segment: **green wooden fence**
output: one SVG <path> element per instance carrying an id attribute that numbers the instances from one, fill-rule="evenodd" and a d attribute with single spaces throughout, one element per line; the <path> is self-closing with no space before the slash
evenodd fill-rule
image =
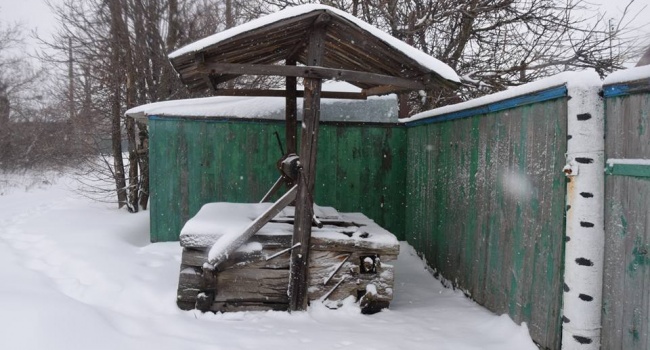
<path id="1" fill-rule="evenodd" d="M 606 232 L 603 303 L 602 349 L 650 349 L 650 166 L 646 163 L 650 156 L 650 82 L 646 80 L 642 82 L 623 83 L 605 87 L 606 125 L 606 154 L 608 161 L 605 192 L 605 226 Z M 645 158 L 646 162 L 636 160 Z"/>
<path id="2" fill-rule="evenodd" d="M 207 202 L 225 201 L 234 202 L 258 202 L 279 176 L 274 164 L 281 155 L 274 132 L 278 132 L 284 141 L 284 124 L 276 121 L 229 119 L 149 118 L 150 135 L 151 209 L 151 238 L 152 242 L 177 240 L 183 224 Z M 406 130 L 393 124 L 326 123 L 321 126 L 315 193 L 315 200 L 318 205 L 333 206 L 341 211 L 362 212 L 403 239 L 404 230 L 405 182 L 406 163 L 405 146 Z"/>
<path id="3" fill-rule="evenodd" d="M 565 194 L 566 182 L 562 169 L 565 163 L 567 98 L 551 94 L 550 100 L 524 105 L 512 100 L 501 108 L 481 108 L 437 117 L 426 123 L 408 128 L 406 238 L 438 274 L 482 305 L 499 314 L 506 313 L 517 323 L 526 322 L 533 339 L 544 348 L 559 348 L 561 332 L 561 307 Z M 496 112 L 484 111 L 502 109 Z"/>

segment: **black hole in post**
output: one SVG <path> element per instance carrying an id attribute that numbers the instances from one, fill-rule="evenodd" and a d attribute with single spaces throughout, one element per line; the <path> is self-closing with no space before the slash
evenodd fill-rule
<path id="1" fill-rule="evenodd" d="M 581 227 L 590 228 L 594 227 L 594 224 L 590 222 L 582 221 L 581 220 L 580 225 Z"/>
<path id="2" fill-rule="evenodd" d="M 592 266 L 594 265 L 592 261 L 588 259 L 584 258 L 578 258 L 574 261 L 576 261 L 576 263 L 582 266 Z"/>
<path id="3" fill-rule="evenodd" d="M 593 297 L 589 295 L 583 294 L 582 293 L 578 296 L 581 300 L 589 302 L 593 301 Z"/>
<path id="4" fill-rule="evenodd" d="M 575 159 L 578 163 L 585 164 L 590 164 L 594 162 L 595 161 L 591 158 L 583 157 L 576 157 Z"/>
<path id="5" fill-rule="evenodd" d="M 583 344 L 589 344 L 593 341 L 591 339 L 586 337 L 574 335 L 573 337 L 578 343 Z"/>

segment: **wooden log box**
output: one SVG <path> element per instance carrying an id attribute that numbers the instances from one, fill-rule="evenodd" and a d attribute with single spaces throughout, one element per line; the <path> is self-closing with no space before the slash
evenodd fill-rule
<path id="1" fill-rule="evenodd" d="M 287 288 L 289 281 L 293 208 L 289 207 L 251 238 L 216 269 L 208 263 L 209 250 L 214 242 L 219 239 L 222 228 L 217 217 L 209 226 L 210 220 L 203 217 L 206 213 L 214 213 L 215 209 L 200 211 L 195 218 L 202 222 L 201 230 L 183 231 L 180 238 L 183 247 L 177 297 L 178 307 L 185 310 L 196 309 L 217 312 L 272 310 L 288 310 Z M 320 301 L 333 308 L 340 306 L 343 300 L 350 297 L 361 303 L 363 313 L 374 313 L 388 306 L 393 297 L 394 269 L 388 262 L 395 260 L 399 252 L 399 244 L 394 235 L 379 226 L 370 219 L 359 213 L 338 213 L 331 208 L 316 207 L 317 218 L 323 223 L 323 228 L 313 227 L 310 248 L 308 282 L 308 301 Z M 252 204 L 257 211 L 263 211 L 263 204 Z M 225 207 L 228 203 L 210 203 L 205 206 L 218 205 Z M 239 210 L 243 204 L 236 204 Z M 250 221 L 255 219 L 248 215 Z"/>

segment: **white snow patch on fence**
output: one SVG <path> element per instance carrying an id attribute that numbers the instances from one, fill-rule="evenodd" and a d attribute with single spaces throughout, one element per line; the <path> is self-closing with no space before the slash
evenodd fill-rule
<path id="1" fill-rule="evenodd" d="M 628 82 L 646 79 L 650 79 L 650 64 L 645 66 L 635 67 L 617 71 L 612 73 L 606 77 L 603 83 L 605 85 L 612 85 L 614 84 Z"/>
<path id="2" fill-rule="evenodd" d="M 607 160 L 607 164 L 608 166 L 612 166 L 617 164 L 632 165 L 645 165 L 650 166 L 650 159 L 621 159 L 611 158 Z"/>
<path id="3" fill-rule="evenodd" d="M 526 95 L 537 92 L 564 85 L 568 88 L 577 88 L 583 86 L 601 85 L 601 81 L 595 71 L 591 70 L 577 72 L 565 72 L 533 82 L 510 88 L 507 90 L 485 96 L 460 103 L 434 109 L 416 114 L 408 118 L 400 119 L 401 122 L 410 122 L 474 108 L 481 107 L 497 102 Z"/>

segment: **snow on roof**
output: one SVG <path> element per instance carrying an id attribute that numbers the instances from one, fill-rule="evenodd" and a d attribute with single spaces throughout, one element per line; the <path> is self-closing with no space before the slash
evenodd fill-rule
<path id="1" fill-rule="evenodd" d="M 164 101 L 138 106 L 126 111 L 126 115 L 139 119 L 144 119 L 149 116 L 202 117 L 223 117 L 247 119 L 263 119 L 284 120 L 285 99 L 281 97 L 241 97 L 217 96 L 201 98 Z M 398 108 L 395 95 L 370 97 L 366 100 L 321 99 L 321 121 L 346 121 L 397 122 Z M 342 82 L 325 82 L 322 91 L 360 92 L 360 89 L 348 83 Z M 297 102 L 298 108 L 298 117 L 301 118 L 303 98 L 299 98 Z"/>
<path id="2" fill-rule="evenodd" d="M 635 81 L 650 78 L 650 65 L 635 67 L 617 71 L 612 73 L 605 78 L 603 85 L 610 85 L 627 82 Z"/>
<path id="3" fill-rule="evenodd" d="M 533 82 L 518 86 L 496 93 L 488 95 L 457 104 L 446 106 L 419 113 L 408 118 L 400 119 L 400 122 L 412 122 L 418 120 L 483 106 L 508 99 L 533 93 L 555 87 L 565 85 L 569 88 L 587 86 L 601 85 L 602 81 L 594 70 L 586 70 L 577 72 L 565 72 Z"/>
<path id="4" fill-rule="evenodd" d="M 278 22 L 290 18 L 305 14 L 313 11 L 324 10 L 334 14 L 347 20 L 376 37 L 395 49 L 410 57 L 424 67 L 438 74 L 445 79 L 457 82 L 460 82 L 459 77 L 451 67 L 398 39 L 367 23 L 345 12 L 329 6 L 316 4 L 307 4 L 288 8 L 212 35 L 185 46 L 171 53 L 168 58 L 172 59 L 191 52 L 197 52 L 201 50 L 243 33 Z"/>

